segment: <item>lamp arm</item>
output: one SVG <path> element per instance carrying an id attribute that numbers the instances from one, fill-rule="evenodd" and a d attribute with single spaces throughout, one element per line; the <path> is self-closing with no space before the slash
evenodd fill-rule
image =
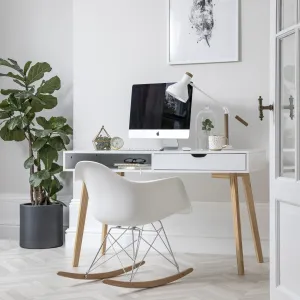
<path id="1" fill-rule="evenodd" d="M 221 107 L 222 107 L 222 108 L 224 112 L 224 114 L 229 114 L 229 111 L 227 107 L 222 106 L 220 102 L 213 98 L 205 92 L 198 87 L 192 82 L 190 84 L 197 90 L 199 91 L 211 100 L 216 103 Z"/>

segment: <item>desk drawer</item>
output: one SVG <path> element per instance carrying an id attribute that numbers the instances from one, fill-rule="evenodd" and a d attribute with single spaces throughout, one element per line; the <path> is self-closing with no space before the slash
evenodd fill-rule
<path id="1" fill-rule="evenodd" d="M 153 158 L 152 164 L 153 170 L 188 170 L 211 171 L 247 171 L 246 154 L 225 153 L 223 152 L 221 153 L 210 153 L 206 154 L 192 153 L 180 153 L 176 154 L 166 153 L 154 153 Z"/>

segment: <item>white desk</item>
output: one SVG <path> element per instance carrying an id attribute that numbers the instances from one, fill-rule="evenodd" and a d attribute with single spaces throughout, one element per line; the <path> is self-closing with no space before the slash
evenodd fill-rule
<path id="1" fill-rule="evenodd" d="M 244 272 L 243 251 L 239 203 L 238 186 L 238 177 L 242 177 L 243 182 L 246 195 L 246 199 L 252 233 L 257 259 L 259 263 L 263 263 L 263 258 L 259 233 L 250 179 L 250 173 L 263 169 L 266 165 L 266 153 L 262 150 L 224 150 L 219 152 L 211 151 L 157 151 L 153 152 L 149 151 L 65 151 L 63 158 L 64 171 L 74 171 L 76 164 L 81 161 L 93 161 L 101 163 L 107 166 L 122 176 L 128 172 L 174 173 L 211 173 L 213 178 L 220 178 L 229 179 L 230 183 L 234 229 L 236 244 L 236 250 L 238 274 L 243 276 Z M 79 261 L 88 201 L 88 197 L 86 191 L 82 191 L 80 210 L 78 219 L 74 253 L 73 266 L 77 268 Z M 145 159 L 150 166 L 148 170 L 138 170 L 118 169 L 114 167 L 114 163 L 123 163 L 126 158 L 140 158 Z M 102 232 L 102 240 L 107 232 L 107 225 L 103 225 Z"/>

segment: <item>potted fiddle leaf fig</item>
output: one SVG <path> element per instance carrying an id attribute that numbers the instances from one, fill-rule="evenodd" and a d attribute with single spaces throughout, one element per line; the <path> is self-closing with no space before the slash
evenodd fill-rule
<path id="1" fill-rule="evenodd" d="M 0 89 L 4 99 L 0 103 L 0 138 L 4 141 L 28 142 L 28 157 L 24 163 L 24 168 L 29 170 L 29 185 L 30 191 L 29 195 L 30 203 L 21 204 L 20 211 L 20 246 L 26 248 L 49 248 L 61 246 L 63 242 L 63 203 L 58 200 L 57 193 L 64 188 L 57 177 L 62 171 L 62 166 L 58 164 L 59 153 L 70 143 L 70 137 L 73 133 L 72 129 L 67 123 L 66 117 L 52 117 L 48 119 L 38 114 L 44 110 L 49 110 L 57 106 L 57 99 L 53 94 L 62 87 L 59 77 L 55 76 L 43 81 L 45 74 L 51 72 L 51 66 L 45 62 L 40 62 L 33 64 L 29 60 L 22 69 L 14 59 L 0 59 L 0 77 L 9 77 L 18 87 L 11 89 Z"/>

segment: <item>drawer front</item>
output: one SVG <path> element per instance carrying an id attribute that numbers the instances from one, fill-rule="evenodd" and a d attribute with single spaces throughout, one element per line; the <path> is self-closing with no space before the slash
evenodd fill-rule
<path id="1" fill-rule="evenodd" d="M 225 153 L 197 154 L 188 153 L 180 154 L 171 154 L 169 153 L 165 154 L 161 153 L 157 154 L 155 153 L 153 156 L 152 166 L 153 170 L 188 170 L 211 171 L 247 171 L 246 154 Z"/>

